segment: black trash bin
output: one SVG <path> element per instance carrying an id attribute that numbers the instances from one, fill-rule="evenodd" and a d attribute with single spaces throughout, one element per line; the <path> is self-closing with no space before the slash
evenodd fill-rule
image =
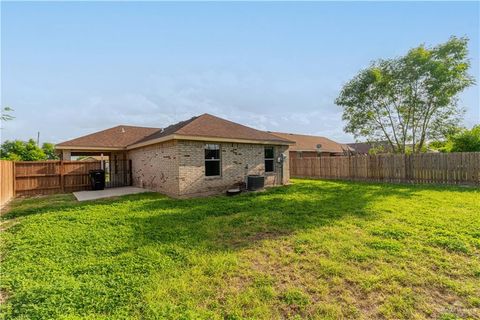
<path id="1" fill-rule="evenodd" d="M 105 171 L 100 169 L 96 170 L 90 170 L 90 174 L 91 188 L 93 190 L 103 190 L 105 187 Z"/>

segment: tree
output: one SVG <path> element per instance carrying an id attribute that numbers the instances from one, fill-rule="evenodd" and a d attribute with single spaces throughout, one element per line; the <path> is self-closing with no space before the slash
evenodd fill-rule
<path id="1" fill-rule="evenodd" d="M 428 146 L 430 148 L 428 149 L 435 150 L 441 152 L 450 152 L 451 148 L 451 142 L 448 140 L 434 140 L 436 141 L 431 141 Z"/>
<path id="2" fill-rule="evenodd" d="M 480 124 L 473 126 L 470 130 L 465 128 L 459 127 L 452 131 L 447 135 L 447 139 L 431 141 L 429 144 L 429 148 L 442 152 L 475 152 L 480 151 Z"/>
<path id="3" fill-rule="evenodd" d="M 59 156 L 55 153 L 55 149 L 54 144 L 46 142 L 42 144 L 42 149 L 46 156 L 48 160 L 58 160 L 59 158 Z"/>
<path id="4" fill-rule="evenodd" d="M 458 107 L 458 94 L 474 83 L 474 78 L 467 73 L 471 63 L 468 58 L 468 39 L 452 37 L 446 43 L 430 48 L 423 45 L 410 50 L 404 57 L 375 61 L 366 69 L 362 70 L 344 86 L 335 103 L 343 108 L 343 120 L 347 123 L 344 130 L 358 138 L 365 138 L 369 141 L 386 141 L 393 151 L 401 153 L 421 151 L 428 140 L 445 137 L 450 129 L 456 125 L 463 114 L 463 109 Z"/>
<path id="5" fill-rule="evenodd" d="M 480 125 L 476 125 L 470 130 L 466 129 L 450 137 L 449 141 L 451 145 L 450 152 L 471 152 L 480 151 Z"/>
<path id="6" fill-rule="evenodd" d="M 9 141 L 8 140 L 3 143 L 0 148 L 0 159 L 3 159 L 17 161 L 27 161 L 50 160 L 58 159 L 58 157 L 54 151 L 54 145 L 50 143 L 44 143 L 41 149 L 32 138 L 27 141 L 23 141 L 19 140 Z"/>
<path id="7" fill-rule="evenodd" d="M 445 136 L 438 140 L 431 140 L 428 144 L 428 148 L 432 150 L 436 150 L 440 152 L 451 152 L 452 144 L 451 137 L 458 134 L 464 130 L 466 129 L 463 127 L 458 126 L 454 126 L 445 131 Z"/>
<path id="8" fill-rule="evenodd" d="M 9 107 L 0 108 L 0 121 L 8 121 L 13 119 L 14 117 L 9 113 L 13 111 L 13 109 Z"/>
<path id="9" fill-rule="evenodd" d="M 34 140 L 30 138 L 27 142 L 18 140 L 12 141 L 5 141 L 2 145 L 0 151 L 0 157 L 3 159 L 13 160 L 20 161 L 28 161 L 45 160 L 46 156 L 43 150 L 37 146 Z"/>

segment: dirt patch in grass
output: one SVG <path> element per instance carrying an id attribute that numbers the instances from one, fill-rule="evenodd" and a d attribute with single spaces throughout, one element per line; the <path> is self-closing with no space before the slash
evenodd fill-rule
<path id="1" fill-rule="evenodd" d="M 218 319 L 346 318 L 359 319 L 392 318 L 396 319 L 478 317 L 480 301 L 480 236 L 480 194 L 478 190 L 449 187 L 414 186 L 307 180 L 295 180 L 291 186 L 229 198 L 223 197 L 177 200 L 154 194 L 144 194 L 78 204 L 69 196 L 52 196 L 13 202 L 9 213 L 2 217 L 5 230 L 1 233 L 3 260 L 1 264 L 0 289 L 11 294 L 0 309 L 2 317 L 32 319 L 74 317 L 121 319 L 177 318 Z"/>
<path id="2" fill-rule="evenodd" d="M 248 246 L 252 243 L 257 243 L 261 242 L 265 240 L 281 238 L 287 234 L 286 232 L 276 231 L 259 231 L 261 232 L 256 232 L 252 234 L 241 236 L 235 236 L 229 235 L 231 236 L 230 240 L 222 244 L 227 243 L 230 248 L 237 249 L 242 248 Z"/>
<path id="3" fill-rule="evenodd" d="M 8 298 L 7 293 L 2 290 L 0 290 L 0 305 L 4 304 L 7 300 Z"/>

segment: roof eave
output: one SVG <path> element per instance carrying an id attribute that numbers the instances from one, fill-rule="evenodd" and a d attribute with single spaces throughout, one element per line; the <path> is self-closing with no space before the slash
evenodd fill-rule
<path id="1" fill-rule="evenodd" d="M 180 140 L 206 141 L 222 142 L 235 143 L 256 144 L 275 145 L 291 145 L 295 143 L 293 141 L 283 140 L 273 140 L 264 139 L 260 140 L 252 139 L 227 138 L 221 137 L 197 136 L 183 135 L 175 135 L 175 139 Z"/>
<path id="2" fill-rule="evenodd" d="M 237 143 L 252 144 L 275 145 L 291 145 L 295 143 L 289 141 L 267 140 L 241 139 L 228 138 L 218 137 L 200 136 L 182 135 L 176 134 L 172 134 L 164 137 L 153 139 L 143 142 L 130 145 L 125 149 L 129 150 L 134 149 L 154 144 L 159 143 L 165 142 L 171 140 L 178 140 L 201 141 L 218 142 Z"/>
<path id="3" fill-rule="evenodd" d="M 315 149 L 292 149 L 289 151 L 300 152 L 325 152 L 336 153 L 340 153 L 348 150 L 339 150 L 323 149 L 319 150 Z"/>
<path id="4" fill-rule="evenodd" d="M 56 145 L 55 148 L 57 150 L 86 150 L 105 151 L 121 151 L 126 149 L 123 147 L 100 147 L 86 146 L 60 145 Z"/>

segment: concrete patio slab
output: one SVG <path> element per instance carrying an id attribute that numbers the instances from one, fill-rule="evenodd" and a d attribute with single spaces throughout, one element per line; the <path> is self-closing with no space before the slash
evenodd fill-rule
<path id="1" fill-rule="evenodd" d="M 72 192 L 78 201 L 83 201 L 100 199 L 105 198 L 121 196 L 125 195 L 142 193 L 147 192 L 152 192 L 145 189 L 134 187 L 120 187 L 118 188 L 111 188 L 103 190 L 88 191 L 84 191 Z"/>

